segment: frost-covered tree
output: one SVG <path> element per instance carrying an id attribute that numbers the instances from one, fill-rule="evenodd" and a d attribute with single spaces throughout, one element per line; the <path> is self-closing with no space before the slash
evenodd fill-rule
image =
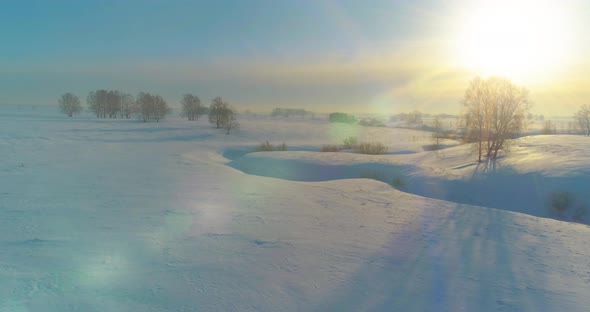
<path id="1" fill-rule="evenodd" d="M 423 120 L 422 119 L 422 114 L 420 111 L 416 110 L 407 114 L 406 118 L 405 120 L 407 124 L 412 125 L 418 125 L 422 124 Z"/>
<path id="2" fill-rule="evenodd" d="M 441 119 L 437 116 L 436 116 L 433 121 L 432 128 L 432 138 L 434 142 L 434 149 L 436 150 L 440 149 L 440 140 L 443 136 L 443 132 Z"/>
<path id="3" fill-rule="evenodd" d="M 238 129 L 240 125 L 238 121 L 234 119 L 226 123 L 224 127 L 226 131 L 226 134 L 229 134 L 232 129 Z"/>
<path id="4" fill-rule="evenodd" d="M 82 109 L 79 98 L 75 95 L 71 93 L 67 93 L 63 94 L 58 101 L 59 105 L 60 111 L 65 114 L 69 117 L 71 117 L 75 114 L 79 114 L 80 113 Z"/>
<path id="5" fill-rule="evenodd" d="M 91 91 L 88 96 L 87 99 L 88 110 L 92 112 L 99 118 L 117 118 L 117 114 L 122 118 L 129 118 L 133 112 L 133 98 L 129 95 L 117 90 L 108 90 L 100 89 L 95 91 Z"/>
<path id="6" fill-rule="evenodd" d="M 115 90 L 109 90 L 106 95 L 105 114 L 106 115 L 110 118 L 116 118 L 117 115 L 121 109 L 121 94 L 119 91 Z"/>
<path id="7" fill-rule="evenodd" d="M 237 114 L 235 110 L 230 107 L 228 110 L 227 117 L 224 123 L 224 129 L 226 130 L 226 134 L 229 134 L 232 129 L 238 129 L 240 125 L 237 120 Z"/>
<path id="8" fill-rule="evenodd" d="M 154 105 L 151 94 L 142 92 L 141 92 L 136 96 L 136 101 L 138 109 L 139 117 L 144 121 L 142 122 L 146 122 L 152 118 L 152 113 L 154 110 Z"/>
<path id="9" fill-rule="evenodd" d="M 143 92 L 141 92 L 137 95 L 136 101 L 140 118 L 145 122 L 150 120 L 154 120 L 157 122 L 170 112 L 170 110 L 167 104 L 161 96 Z"/>
<path id="10" fill-rule="evenodd" d="M 124 93 L 120 93 L 120 118 L 123 118 L 130 119 L 132 115 L 138 112 L 138 109 L 134 98 L 132 95 Z"/>
<path id="11" fill-rule="evenodd" d="M 202 107 L 200 100 L 197 96 L 190 94 L 185 94 L 181 101 L 182 107 L 182 111 L 183 115 L 187 117 L 189 121 L 196 120 L 204 113 L 203 105 Z"/>
<path id="12" fill-rule="evenodd" d="M 103 89 L 98 90 L 89 92 L 87 99 L 88 110 L 94 113 L 97 118 L 106 118 L 106 107 L 107 103 L 108 91 Z"/>
<path id="13" fill-rule="evenodd" d="M 585 104 L 580 107 L 580 108 L 574 117 L 576 121 L 577 125 L 583 133 L 585 135 L 590 136 L 590 105 L 586 104 Z"/>
<path id="14" fill-rule="evenodd" d="M 543 124 L 542 133 L 547 135 L 550 134 L 554 134 L 556 133 L 556 129 L 555 126 L 551 120 L 545 120 Z"/>
<path id="15" fill-rule="evenodd" d="M 211 124 L 215 124 L 216 128 L 224 127 L 230 121 L 234 114 L 234 112 L 227 103 L 223 101 L 221 97 L 217 97 L 213 99 L 209 109 L 209 121 Z"/>
<path id="16" fill-rule="evenodd" d="M 158 95 L 154 95 L 155 109 L 154 114 L 154 118 L 158 123 L 160 119 L 166 118 L 165 117 L 171 110 L 168 106 L 166 102 L 162 97 Z"/>
<path id="17" fill-rule="evenodd" d="M 507 79 L 494 77 L 486 79 L 478 77 L 471 81 L 463 99 L 463 106 L 468 138 L 477 144 L 478 156 L 478 161 L 482 161 L 482 156 L 494 159 L 498 156 L 498 151 L 504 148 L 507 140 L 513 137 L 522 130 L 531 105 L 527 89 L 516 85 Z"/>

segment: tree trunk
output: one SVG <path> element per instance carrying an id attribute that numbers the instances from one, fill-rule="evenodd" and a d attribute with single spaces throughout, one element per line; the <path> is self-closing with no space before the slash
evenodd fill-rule
<path id="1" fill-rule="evenodd" d="M 478 162 L 481 162 L 482 150 L 482 143 L 480 138 L 479 143 L 479 147 L 478 152 L 479 150 Z"/>

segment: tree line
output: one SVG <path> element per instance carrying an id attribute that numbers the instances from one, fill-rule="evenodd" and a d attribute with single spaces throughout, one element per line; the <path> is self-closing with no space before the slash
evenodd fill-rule
<path id="1" fill-rule="evenodd" d="M 135 116 L 144 121 L 154 120 L 157 122 L 162 119 L 171 111 L 166 101 L 159 95 L 141 92 L 135 97 L 129 94 L 116 90 L 110 90 L 101 89 L 89 92 L 86 101 L 88 111 L 92 112 L 97 118 L 120 118 L 129 119 Z M 62 95 L 58 101 L 61 112 L 70 117 L 81 112 L 82 108 L 79 98 L 75 95 L 69 92 Z"/>
<path id="2" fill-rule="evenodd" d="M 281 117 L 288 118 L 292 116 L 299 117 L 305 117 L 309 115 L 313 118 L 314 114 L 311 112 L 304 109 L 282 108 L 274 108 L 271 113 L 272 118 L 273 117 Z"/>
<path id="3" fill-rule="evenodd" d="M 91 91 L 87 97 L 86 101 L 88 106 L 88 110 L 95 114 L 97 118 L 117 118 L 118 113 L 120 118 L 131 118 L 131 115 L 138 111 L 139 105 L 131 95 L 115 90 L 109 90 L 99 89 L 101 90 Z"/>
<path id="4" fill-rule="evenodd" d="M 100 89 L 95 91 L 91 91 L 86 99 L 87 107 L 88 111 L 92 112 L 97 118 L 120 118 L 129 119 L 135 116 L 139 119 L 145 122 L 152 120 L 158 122 L 171 112 L 171 110 L 166 101 L 159 95 L 145 92 L 141 92 L 135 97 L 129 94 L 116 90 L 108 90 Z M 183 95 L 181 102 L 182 108 L 182 115 L 186 117 L 191 121 L 198 120 L 203 114 L 208 114 L 209 122 L 217 128 L 225 129 L 227 133 L 239 127 L 236 110 L 232 107 L 220 97 L 214 98 L 209 107 L 203 106 L 198 96 L 188 93 Z M 58 100 L 60 111 L 70 117 L 82 111 L 81 102 L 77 96 L 69 92 L 62 95 Z"/>

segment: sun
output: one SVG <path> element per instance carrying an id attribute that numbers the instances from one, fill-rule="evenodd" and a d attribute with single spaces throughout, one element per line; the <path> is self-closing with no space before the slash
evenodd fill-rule
<path id="1" fill-rule="evenodd" d="M 552 71 L 564 65 L 572 56 L 568 54 L 572 49 L 572 32 L 568 25 L 567 15 L 563 7 L 559 6 L 558 1 L 506 1 L 501 0 L 481 2 L 465 11 L 455 33 L 453 54 L 458 65 L 476 72 L 481 75 L 496 75 L 518 80 L 529 80 L 538 79 L 551 75 Z"/>

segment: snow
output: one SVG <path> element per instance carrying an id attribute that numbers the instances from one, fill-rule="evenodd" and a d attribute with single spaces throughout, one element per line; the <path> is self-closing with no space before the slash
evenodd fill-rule
<path id="1" fill-rule="evenodd" d="M 589 139 L 577 136 L 536 136 L 517 139 L 510 153 L 482 172 L 467 154 L 468 148 L 450 140 L 444 143 L 450 147 L 436 153 L 423 150 L 432 143 L 428 133 L 413 130 L 334 125 L 321 120 L 274 120 L 263 117 L 242 117 L 239 131 L 228 135 L 209 126 L 204 119 L 192 123 L 173 116 L 161 123 L 143 123 L 132 120 L 97 120 L 87 115 L 70 120 L 57 114 L 53 108 L 29 110 L 0 107 L 0 311 L 586 311 L 590 301 L 590 228 L 585 225 L 546 218 L 547 207 L 539 208 L 532 190 L 539 188 L 539 201 L 546 201 L 545 192 L 558 187 L 573 192 L 581 203 L 587 203 Z M 386 144 L 390 154 L 377 156 L 316 152 L 322 144 L 337 144 L 349 135 Z M 275 144 L 285 141 L 293 152 L 246 153 L 265 140 Z M 398 177 L 405 183 L 397 189 L 374 179 L 358 179 L 361 174 L 367 177 Z M 502 184 L 487 194 L 474 194 L 477 188 L 489 187 L 490 179 Z M 482 174 L 478 179 L 466 179 L 476 171 Z M 513 196 L 502 193 L 514 188 Z M 472 183 L 478 186 L 461 191 Z"/>
<path id="2" fill-rule="evenodd" d="M 390 155 L 364 155 L 349 153 L 323 153 L 300 151 L 250 153 L 233 161 L 229 165 L 249 173 L 299 181 L 322 181 L 366 177 L 370 177 L 391 184 L 397 178 L 403 185 L 398 189 L 423 196 L 466 204 L 490 207 L 524 213 L 542 217 L 572 219 L 576 209 L 580 208 L 588 214 L 577 217 L 576 222 L 589 223 L 590 211 L 590 138 L 576 135 L 546 135 L 522 137 L 511 142 L 510 152 L 497 160 L 477 163 L 469 145 L 454 146 L 435 152 L 418 152 L 400 155 L 395 155 L 399 147 L 395 144 L 389 145 Z M 570 192 L 573 199 L 572 209 L 561 216 L 557 216 L 551 206 L 551 195 L 555 192 Z M 398 136 L 397 129 L 392 129 L 392 136 Z"/>

